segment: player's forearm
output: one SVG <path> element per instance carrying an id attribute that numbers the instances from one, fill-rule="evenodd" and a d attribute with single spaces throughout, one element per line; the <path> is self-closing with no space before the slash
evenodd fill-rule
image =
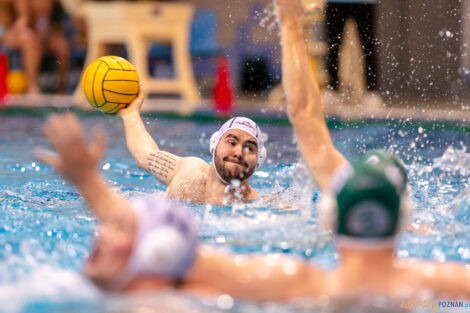
<path id="1" fill-rule="evenodd" d="M 158 146 L 146 129 L 144 124 L 138 112 L 133 112 L 128 114 L 122 115 L 122 118 L 124 122 L 125 133 L 126 137 L 126 142 L 129 150 L 135 159 L 138 167 L 142 168 L 146 168 L 147 156 L 151 153 L 159 150 Z"/>
<path id="2" fill-rule="evenodd" d="M 92 172 L 87 177 L 76 183 L 76 186 L 88 204 L 91 210 L 103 224 L 108 223 L 112 223 L 123 228 L 130 228 L 133 223 L 134 215 L 128 203 L 110 188 L 101 178 L 97 172 Z"/>
<path id="3" fill-rule="evenodd" d="M 312 177 L 315 181 L 322 191 L 327 191 L 331 186 L 331 180 L 337 169 L 349 163 L 344 157 L 334 146 L 324 119 L 318 120 L 314 118 L 306 118 L 302 120 L 299 117 L 295 123 L 294 131 L 302 157 Z"/>
<path id="4" fill-rule="evenodd" d="M 217 292 L 223 292 L 242 299 L 261 301 L 282 300 L 292 299 L 297 297 L 310 296 L 315 294 L 315 289 L 316 283 L 311 278 L 311 271 L 309 271 L 307 266 L 291 260 L 280 260 L 262 256 L 245 256 L 241 255 L 235 256 L 224 254 L 210 248 L 203 247 L 198 251 L 195 263 L 192 270 L 188 276 L 188 282 L 207 286 Z"/>
<path id="5" fill-rule="evenodd" d="M 323 118 L 323 110 L 320 101 L 320 93 L 317 81 L 316 81 L 312 72 L 304 39 L 303 27 L 301 19 L 284 19 L 281 25 L 282 60 L 283 80 L 283 86 L 286 93 L 288 105 L 288 112 L 291 120 L 296 119 L 299 115 L 319 118 Z"/>

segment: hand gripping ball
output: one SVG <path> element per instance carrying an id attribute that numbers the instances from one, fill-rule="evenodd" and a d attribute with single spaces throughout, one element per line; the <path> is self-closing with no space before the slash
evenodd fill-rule
<path id="1" fill-rule="evenodd" d="M 115 56 L 104 56 L 91 63 L 87 68 L 83 76 L 82 83 L 82 87 L 88 101 L 93 107 L 107 114 L 116 114 L 120 109 L 124 108 L 137 97 L 139 89 L 139 77 L 133 65 L 123 58 Z"/>

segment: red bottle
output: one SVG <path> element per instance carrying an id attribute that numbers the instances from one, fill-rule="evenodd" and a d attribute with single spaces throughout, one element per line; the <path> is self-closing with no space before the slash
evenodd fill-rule
<path id="1" fill-rule="evenodd" d="M 229 62 L 228 57 L 221 57 L 218 61 L 216 74 L 217 80 L 213 93 L 213 97 L 215 106 L 216 113 L 222 115 L 226 116 L 231 114 L 233 107 L 233 94 L 230 81 L 230 73 Z"/>
<path id="2" fill-rule="evenodd" d="M 7 104 L 8 96 L 7 81 L 8 67 L 7 60 L 7 56 L 5 52 L 0 52 L 0 106 L 6 106 Z"/>

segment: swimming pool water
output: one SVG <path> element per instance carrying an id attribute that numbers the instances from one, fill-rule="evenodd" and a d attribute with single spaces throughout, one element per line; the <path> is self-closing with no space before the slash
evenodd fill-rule
<path id="1" fill-rule="evenodd" d="M 35 147 L 48 145 L 41 132 L 44 116 L 12 115 L 0 116 L 0 248 L 0 301 L 5 305 L 0 308 L 0 312 L 70 312 L 114 311 L 113 307 L 132 307 L 132 299 L 101 295 L 80 273 L 82 261 L 87 257 L 96 221 L 75 189 L 65 182 L 50 168 L 36 161 L 33 152 Z M 413 257 L 443 261 L 448 260 L 470 263 L 470 192 L 469 188 L 470 166 L 470 153 L 466 151 L 470 142 L 468 127 L 446 126 L 413 123 L 370 121 L 366 123 L 330 123 L 334 144 L 351 160 L 368 150 L 379 148 L 395 152 L 405 161 L 416 207 L 414 227 L 400 238 L 396 252 L 399 257 Z M 256 253 L 279 252 L 307 259 L 314 264 L 325 268 L 333 266 L 339 260 L 330 235 L 317 228 L 315 216 L 318 200 L 321 195 L 310 179 L 299 159 L 290 127 L 286 125 L 266 124 L 260 127 L 270 136 L 267 144 L 268 160 L 252 179 L 252 185 L 263 196 L 274 195 L 268 203 L 238 204 L 229 207 L 191 204 L 192 210 L 202 218 L 201 237 L 204 242 L 235 253 Z M 151 176 L 138 169 L 126 147 L 120 119 L 93 115 L 80 117 L 87 131 L 96 126 L 106 129 L 109 146 L 101 167 L 106 181 L 126 196 L 163 191 L 165 187 Z M 149 118 L 144 121 L 161 148 L 181 156 L 198 156 L 210 162 L 208 143 L 210 135 L 218 128 L 219 123 L 203 123 L 193 120 Z M 218 309 L 217 299 L 197 299 L 172 292 L 168 297 L 159 296 L 160 304 L 175 298 L 180 303 L 187 303 L 203 312 Z M 273 308 L 268 305 L 250 305 L 237 302 L 231 311 L 272 312 Z M 299 307 L 293 308 L 286 304 L 275 307 L 278 312 L 303 312 Z M 427 232 L 423 233 L 416 225 L 425 225 Z M 298 210 L 283 210 L 294 205 Z"/>

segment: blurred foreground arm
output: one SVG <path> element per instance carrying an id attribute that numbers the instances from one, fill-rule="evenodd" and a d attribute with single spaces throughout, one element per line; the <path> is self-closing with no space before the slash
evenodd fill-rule
<path id="1" fill-rule="evenodd" d="M 286 93 L 288 105 L 288 115 L 291 122 L 304 160 L 312 176 L 323 191 L 329 188 L 331 179 L 336 169 L 343 165 L 347 164 L 347 160 L 333 145 L 324 117 L 320 91 L 311 69 L 304 40 L 302 20 L 304 14 L 301 0 L 275 0 L 281 31 L 283 86 Z"/>
<path id="2" fill-rule="evenodd" d="M 61 115 L 53 114 L 46 122 L 44 128 L 44 133 L 56 151 L 57 155 L 51 153 L 43 150 L 37 151 L 37 157 L 43 162 L 53 167 L 65 178 L 77 187 L 89 205 L 92 211 L 103 224 L 112 224 L 126 230 L 133 232 L 135 217 L 128 203 L 117 194 L 107 185 L 103 181 L 99 175 L 98 166 L 103 154 L 105 146 L 105 134 L 101 131 L 95 131 L 94 136 L 94 142 L 88 146 L 83 135 L 83 130 L 76 116 L 70 113 Z"/>
<path id="3" fill-rule="evenodd" d="M 279 255 L 265 255 L 255 256 L 226 254 L 208 246 L 201 246 L 198 250 L 193 268 L 188 274 L 187 281 L 196 285 L 203 284 L 209 292 L 218 293 L 225 293 L 240 299 L 260 301 L 278 301 L 311 296 L 321 294 L 325 277 L 324 273 L 305 263 Z"/>
<path id="4" fill-rule="evenodd" d="M 135 159 L 138 167 L 146 171 L 154 176 L 164 184 L 168 186 L 171 182 L 182 158 L 167 152 L 160 150 L 157 144 L 146 129 L 140 115 L 140 108 L 144 99 L 144 95 L 141 89 L 138 96 L 127 108 L 119 110 L 119 114 L 123 120 L 126 137 L 126 142 L 129 150 Z"/>

